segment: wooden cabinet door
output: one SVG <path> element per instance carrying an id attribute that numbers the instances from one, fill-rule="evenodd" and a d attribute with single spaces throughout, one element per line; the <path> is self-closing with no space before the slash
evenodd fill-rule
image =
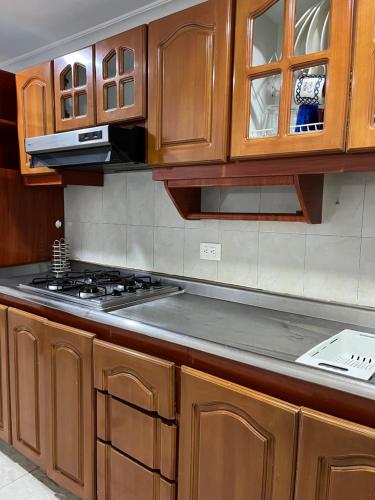
<path id="1" fill-rule="evenodd" d="M 52 64 L 49 62 L 30 68 L 16 74 L 17 97 L 18 107 L 18 130 L 21 174 L 34 174 L 53 173 L 53 170 L 45 167 L 30 168 L 30 163 L 31 157 L 25 153 L 25 138 L 50 134 L 54 133 L 54 120 Z"/>
<path id="2" fill-rule="evenodd" d="M 288 500 L 292 498 L 294 483 L 295 451 L 298 420 L 298 408 L 248 389 L 183 366 L 181 377 L 181 404 L 179 458 L 179 481 L 178 496 L 179 500 L 206 500 L 210 498 L 217 500 Z"/>
<path id="3" fill-rule="evenodd" d="M 147 26 L 143 25 L 100 42 L 95 45 L 96 66 L 96 86 L 97 120 L 98 124 L 146 118 L 147 52 Z"/>
<path id="4" fill-rule="evenodd" d="M 46 402 L 48 429 L 48 442 L 47 473 L 49 477 L 81 498 L 91 500 L 94 493 L 94 473 L 95 435 L 94 418 L 95 414 L 93 392 L 92 367 L 92 346 L 94 335 L 71 328 L 48 322 L 44 331 L 45 339 L 44 343 L 46 364 Z"/>
<path id="5" fill-rule="evenodd" d="M 45 377 L 45 366 L 43 356 L 43 331 L 44 319 L 15 309 L 9 308 L 8 314 L 9 355 L 10 373 L 10 385 L 12 416 L 12 445 L 38 466 L 45 468 L 46 464 L 46 443 L 47 435 L 46 424 Z"/>
<path id="6" fill-rule="evenodd" d="M 1 439 L 9 443 L 11 442 L 10 409 L 9 379 L 8 346 L 7 319 L 7 307 L 0 305 L 0 439 Z"/>
<path id="7" fill-rule="evenodd" d="M 353 0 L 331 0 L 324 2 L 293 0 L 237 0 L 235 39 L 234 79 L 231 141 L 231 158 L 240 158 L 326 152 L 339 152 L 345 150 L 349 97 Z"/>
<path id="8" fill-rule="evenodd" d="M 322 414 L 303 408 L 300 423 L 295 500 L 375 500 L 375 429 L 369 428 Z"/>
<path id="9" fill-rule="evenodd" d="M 361 0 L 356 3 L 356 14 L 354 44 L 354 51 L 351 100 L 350 123 L 348 141 L 348 151 L 372 149 L 375 148 L 375 69 L 375 43 L 374 32 L 375 0 Z"/>
<path id="10" fill-rule="evenodd" d="M 148 68 L 149 84 L 148 113 L 148 163 L 153 164 L 169 164 L 192 163 L 212 161 L 226 161 L 228 153 L 228 141 L 231 58 L 231 0 L 209 0 L 198 5 L 156 21 L 149 24 L 149 64 Z"/>
<path id="11" fill-rule="evenodd" d="M 55 119 L 57 132 L 94 126 L 95 122 L 94 69 L 94 47 L 88 47 L 54 60 Z"/>

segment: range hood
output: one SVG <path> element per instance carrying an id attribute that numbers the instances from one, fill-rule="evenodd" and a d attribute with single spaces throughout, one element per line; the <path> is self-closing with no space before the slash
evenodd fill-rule
<path id="1" fill-rule="evenodd" d="M 25 138 L 25 149 L 27 154 L 31 155 L 31 168 L 44 167 L 52 168 L 60 172 L 68 169 L 91 172 L 104 172 L 108 173 L 150 168 L 145 163 L 145 129 L 139 126 L 123 127 L 107 125 L 30 138 Z"/>

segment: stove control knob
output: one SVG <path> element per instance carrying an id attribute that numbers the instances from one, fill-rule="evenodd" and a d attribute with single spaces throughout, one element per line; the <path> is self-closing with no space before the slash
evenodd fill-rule
<path id="1" fill-rule="evenodd" d="M 118 297 L 122 295 L 121 291 L 116 289 L 114 289 L 112 293 L 112 295 Z"/>

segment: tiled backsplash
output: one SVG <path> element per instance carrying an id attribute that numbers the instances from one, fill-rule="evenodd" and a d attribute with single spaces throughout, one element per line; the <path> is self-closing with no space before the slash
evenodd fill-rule
<path id="1" fill-rule="evenodd" d="M 67 187 L 65 193 L 66 238 L 71 242 L 73 258 L 105 265 L 121 266 L 217 281 L 301 296 L 371 306 L 375 306 L 375 174 L 342 174 L 325 176 L 323 225 L 309 225 L 298 223 L 222 221 L 185 221 L 180 217 L 166 194 L 162 183 L 152 181 L 150 172 L 132 172 L 105 176 L 105 188 L 89 187 Z M 205 209 L 227 211 L 292 211 L 298 208 L 296 197 L 289 189 L 277 188 L 255 188 L 249 193 L 248 189 L 211 190 L 204 193 Z M 199 260 L 199 242 L 218 242 L 222 244 L 222 258 L 220 262 Z"/>

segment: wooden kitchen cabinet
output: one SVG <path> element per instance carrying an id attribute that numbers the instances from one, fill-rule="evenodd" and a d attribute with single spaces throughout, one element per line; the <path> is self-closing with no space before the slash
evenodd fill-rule
<path id="1" fill-rule="evenodd" d="M 150 412 L 154 412 L 168 420 L 173 420 L 175 416 L 175 377 L 174 364 L 164 360 L 99 340 L 94 340 L 94 384 L 96 389 L 108 392 L 110 395 Z"/>
<path id="2" fill-rule="evenodd" d="M 375 51 L 374 28 L 375 4 L 375 0 L 359 0 L 356 4 L 355 32 L 353 62 L 351 104 L 349 133 L 348 138 L 348 151 L 354 151 L 367 150 L 375 148 L 375 102 L 374 55 Z"/>
<path id="3" fill-rule="evenodd" d="M 30 168 L 30 156 L 25 153 L 25 138 L 51 134 L 54 134 L 53 97 L 53 81 L 52 64 L 49 62 L 16 73 L 17 98 L 18 106 L 18 131 L 21 173 L 25 175 L 53 173 L 54 171 L 46 167 Z"/>
<path id="4" fill-rule="evenodd" d="M 298 421 L 298 408 L 270 397 L 190 368 L 182 367 L 181 380 L 181 408 L 180 423 L 178 500 L 206 500 L 211 497 L 217 500 L 256 500 L 263 498 L 274 500 L 290 500 L 293 494 L 296 444 Z"/>
<path id="5" fill-rule="evenodd" d="M 95 415 L 92 370 L 92 348 L 94 335 L 58 324 L 47 322 L 44 329 L 43 352 L 46 366 L 44 383 L 47 429 L 47 473 L 49 477 L 81 498 L 87 500 L 94 498 L 95 444 Z"/>
<path id="6" fill-rule="evenodd" d="M 366 427 L 306 409 L 302 409 L 300 421 L 295 500 L 375 500 L 375 429 Z"/>
<path id="7" fill-rule="evenodd" d="M 95 47 L 96 67 L 96 87 L 97 123 L 101 124 L 146 118 L 147 74 L 147 26 L 143 25 L 97 43 Z"/>
<path id="8" fill-rule="evenodd" d="M 47 462 L 47 428 L 46 389 L 45 385 L 46 375 L 45 359 L 43 352 L 44 319 L 25 312 L 10 308 L 8 314 L 9 359 L 10 371 L 11 416 L 12 428 L 12 443 L 15 448 L 37 465 L 45 470 Z"/>
<path id="9" fill-rule="evenodd" d="M 95 107 L 94 82 L 95 75 L 94 58 L 94 47 L 88 47 L 54 60 L 54 81 L 55 115 L 56 131 L 59 132 L 94 126 L 96 118 Z"/>
<path id="10" fill-rule="evenodd" d="M 9 380 L 9 368 L 8 345 L 7 320 L 7 307 L 0 305 L 0 439 L 1 439 L 9 443 L 11 442 L 10 407 Z"/>
<path id="11" fill-rule="evenodd" d="M 232 4 L 231 0 L 209 0 L 149 24 L 149 52 L 148 75 L 149 79 L 148 116 L 148 163 L 156 165 L 190 163 L 213 161 L 221 162 L 227 160 L 231 77 L 231 30 Z"/>
<path id="12" fill-rule="evenodd" d="M 353 0 L 331 0 L 319 3 L 315 0 L 305 2 L 290 0 L 271 1 L 267 0 L 238 0 L 236 13 L 234 77 L 231 144 L 231 158 L 242 158 L 344 151 L 346 146 L 352 39 L 352 22 Z M 306 91 L 310 85 L 313 97 Z M 373 16 L 368 21 L 368 25 L 373 24 Z M 364 57 L 370 57 L 368 50 Z"/>

